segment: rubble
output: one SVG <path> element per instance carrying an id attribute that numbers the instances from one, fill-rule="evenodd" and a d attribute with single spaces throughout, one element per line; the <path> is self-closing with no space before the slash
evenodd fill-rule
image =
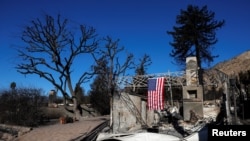
<path id="1" fill-rule="evenodd" d="M 97 141 L 119 140 L 122 141 L 133 140 L 137 140 L 139 141 L 147 139 L 148 140 L 169 140 L 167 141 L 185 140 L 189 141 L 196 140 L 201 140 L 206 141 L 207 139 L 207 125 L 209 124 L 213 124 L 216 119 L 216 117 L 220 111 L 220 107 L 219 107 L 215 105 L 211 105 L 209 106 L 204 106 L 204 117 L 201 117 L 203 118 L 197 116 L 194 111 L 191 111 L 193 116 L 195 120 L 191 121 L 184 121 L 182 117 L 176 109 L 178 108 L 174 107 L 170 107 L 167 111 L 169 112 L 163 111 L 159 112 L 155 111 L 161 117 L 157 117 L 160 119 L 158 123 L 153 123 L 151 127 L 145 128 L 139 128 L 138 126 L 132 130 L 123 130 L 124 132 L 115 133 L 109 132 L 105 132 L 99 133 L 99 134 L 96 140 Z"/>

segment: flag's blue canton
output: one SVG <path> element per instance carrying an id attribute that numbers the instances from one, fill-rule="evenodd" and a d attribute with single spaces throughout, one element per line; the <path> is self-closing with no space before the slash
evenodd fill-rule
<path id="1" fill-rule="evenodd" d="M 155 91 L 156 89 L 156 79 L 149 79 L 148 82 L 148 90 L 151 91 Z"/>

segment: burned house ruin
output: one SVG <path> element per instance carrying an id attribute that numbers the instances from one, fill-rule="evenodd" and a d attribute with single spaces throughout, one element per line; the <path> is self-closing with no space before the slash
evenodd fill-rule
<path id="1" fill-rule="evenodd" d="M 217 125 L 230 124 L 237 123 L 237 115 L 236 110 L 237 106 L 235 101 L 237 96 L 240 95 L 236 92 L 236 85 L 229 81 L 229 76 L 219 70 L 214 69 L 208 70 L 202 75 L 202 80 L 199 76 L 200 74 L 197 62 L 196 57 L 188 57 L 186 60 L 186 71 L 172 72 L 154 74 L 131 76 L 124 76 L 116 79 L 117 92 L 113 96 L 110 124 L 112 134 L 101 134 L 98 137 L 98 141 L 104 139 L 122 139 L 131 136 L 131 139 L 141 135 L 141 133 L 150 133 L 147 135 L 154 136 L 159 140 L 164 135 L 171 135 L 169 136 L 164 136 L 163 138 L 169 139 L 176 136 L 178 139 L 185 138 L 184 140 L 207 140 L 207 133 L 205 125 L 212 123 Z M 152 84 L 149 82 L 154 82 L 153 84 L 158 88 L 152 90 L 154 95 L 158 95 L 156 97 L 152 96 L 151 91 Z M 205 102 L 206 94 L 212 94 L 214 99 L 209 99 Z M 218 91 L 221 95 L 215 99 L 215 89 L 217 88 L 221 91 Z M 176 101 L 174 98 L 178 92 L 182 97 Z M 157 94 L 163 94 L 168 96 L 165 99 Z M 232 109 L 234 109 L 235 117 L 231 117 Z M 167 92 L 162 91 L 162 85 L 164 90 L 167 90 Z M 157 80 L 163 79 L 163 83 Z M 161 102 L 163 98 L 164 104 L 163 106 Z M 234 101 L 230 100 L 233 95 Z M 169 119 L 165 121 L 164 116 Z M 161 134 L 150 134 L 152 132 Z M 207 92 L 212 89 L 211 93 Z M 170 118 L 172 122 L 168 122 Z M 173 91 L 177 88 L 178 91 Z"/>
<path id="2" fill-rule="evenodd" d="M 118 95 L 114 95 L 113 99 L 112 116 L 112 130 L 115 132 L 124 132 L 136 130 L 136 129 L 146 127 L 151 127 L 155 125 L 160 119 L 160 110 L 149 110 L 147 105 L 148 99 L 147 95 L 139 95 L 125 90 L 128 88 L 134 90 L 139 87 L 148 88 L 148 80 L 152 78 L 165 77 L 164 88 L 170 90 L 170 100 L 168 100 L 171 106 L 173 106 L 172 91 L 172 87 L 178 86 L 182 88 L 182 110 L 180 114 L 183 115 L 184 122 L 190 120 L 190 112 L 192 111 L 196 113 L 199 117 L 203 117 L 203 90 L 199 83 L 198 75 L 197 70 L 198 70 L 196 58 L 194 57 L 188 57 L 186 60 L 186 71 L 174 72 L 163 73 L 146 75 L 140 76 L 132 76 L 134 77 L 126 76 L 122 77 L 116 82 L 120 89 L 120 93 Z M 178 109 L 181 107 L 177 107 Z"/>

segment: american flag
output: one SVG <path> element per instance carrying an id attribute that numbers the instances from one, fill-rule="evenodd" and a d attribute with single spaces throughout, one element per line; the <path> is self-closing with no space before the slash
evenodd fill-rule
<path id="1" fill-rule="evenodd" d="M 164 86 L 164 82 L 165 78 L 163 77 L 158 77 L 160 78 L 153 79 L 149 79 L 148 82 L 148 106 L 149 110 L 162 110 L 164 107 L 164 98 L 163 94 Z"/>

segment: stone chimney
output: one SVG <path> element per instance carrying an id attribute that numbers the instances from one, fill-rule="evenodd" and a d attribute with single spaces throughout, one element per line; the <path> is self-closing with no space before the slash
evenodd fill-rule
<path id="1" fill-rule="evenodd" d="M 189 121 L 190 119 L 190 113 L 191 111 L 195 113 L 201 117 L 203 117 L 203 90 L 201 86 L 199 85 L 198 72 L 198 68 L 197 61 L 196 57 L 187 57 L 186 60 L 186 86 L 183 86 L 183 114 L 184 120 Z"/>

